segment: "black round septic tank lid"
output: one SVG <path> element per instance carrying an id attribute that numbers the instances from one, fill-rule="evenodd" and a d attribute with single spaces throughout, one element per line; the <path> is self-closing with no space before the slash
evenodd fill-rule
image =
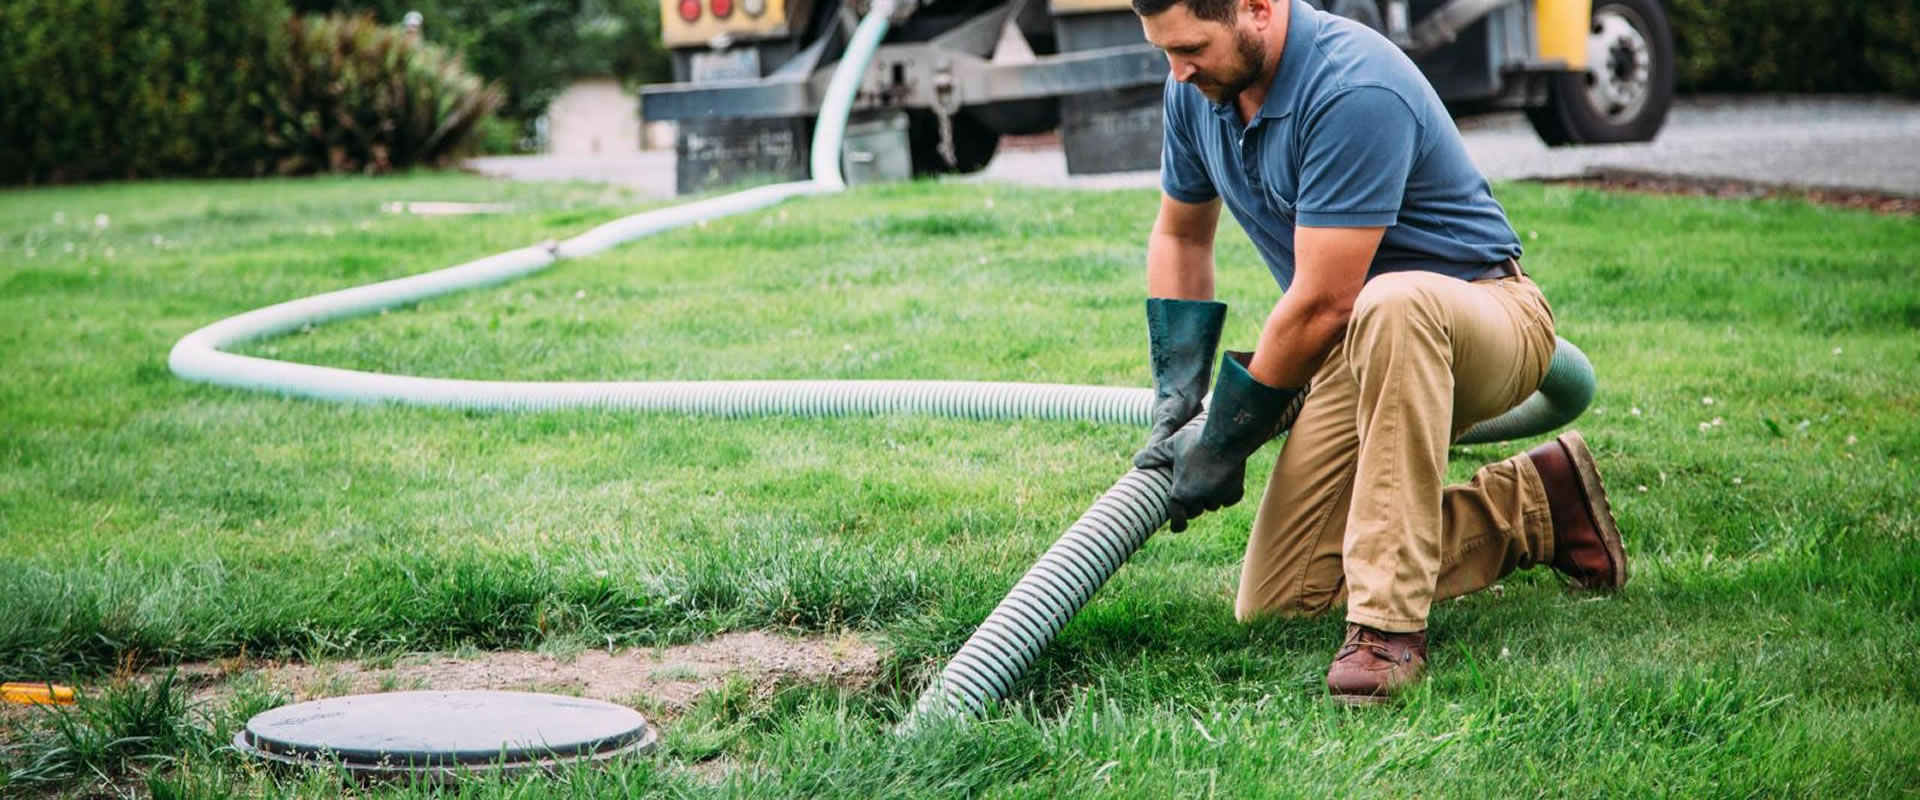
<path id="1" fill-rule="evenodd" d="M 643 716 L 629 708 L 600 701 L 562 696 L 502 691 L 410 691 L 329 698 L 285 706 L 255 715 L 235 737 L 237 748 L 280 762 L 343 767 L 361 773 L 449 772 L 473 767 L 514 769 L 587 759 L 598 760 L 646 750 L 655 743 L 655 735 Z"/>

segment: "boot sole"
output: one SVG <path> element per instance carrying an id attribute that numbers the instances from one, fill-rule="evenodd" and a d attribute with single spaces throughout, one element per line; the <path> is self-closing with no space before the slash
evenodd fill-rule
<path id="1" fill-rule="evenodd" d="M 1381 695 L 1342 695 L 1336 694 L 1330 696 L 1338 703 L 1349 708 L 1365 708 L 1376 707 L 1388 704 L 1393 699 L 1389 696 Z"/>
<path id="2" fill-rule="evenodd" d="M 1594 588 L 1619 588 L 1625 585 L 1630 574 L 1622 540 L 1594 459 L 1583 438 L 1576 432 L 1567 432 L 1556 439 L 1566 451 L 1578 477 L 1576 484 L 1578 492 L 1614 567 L 1613 580 L 1608 584 Z"/>

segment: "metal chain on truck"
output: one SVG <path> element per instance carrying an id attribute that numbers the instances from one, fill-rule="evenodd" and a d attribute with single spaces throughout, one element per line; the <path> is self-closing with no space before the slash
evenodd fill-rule
<path id="1" fill-rule="evenodd" d="M 949 168 L 959 169 L 951 116 L 959 111 L 961 104 L 951 73 L 943 70 L 935 73 L 933 81 L 935 88 L 932 110 L 936 117 L 938 132 L 938 153 Z"/>

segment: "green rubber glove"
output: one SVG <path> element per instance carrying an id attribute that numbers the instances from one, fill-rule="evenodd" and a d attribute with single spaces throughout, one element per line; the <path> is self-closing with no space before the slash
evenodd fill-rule
<path id="1" fill-rule="evenodd" d="M 1173 484 L 1168 503 L 1170 529 L 1175 532 L 1185 531 L 1188 522 L 1204 513 L 1236 504 L 1243 498 L 1246 460 L 1260 447 L 1293 426 L 1310 388 L 1290 389 L 1270 387 L 1256 381 L 1246 369 L 1252 354 L 1228 351 L 1222 358 L 1219 377 L 1204 425 L 1186 429 L 1142 453 L 1135 463 L 1143 468 L 1172 466 Z"/>
<path id="2" fill-rule="evenodd" d="M 1211 375 L 1211 366 L 1223 328 L 1227 305 L 1219 302 L 1156 298 L 1146 300 L 1151 365 L 1154 381 L 1155 397 L 1152 409 L 1150 434 L 1145 448 L 1135 455 L 1136 467 L 1147 452 L 1164 441 L 1200 413 Z"/>

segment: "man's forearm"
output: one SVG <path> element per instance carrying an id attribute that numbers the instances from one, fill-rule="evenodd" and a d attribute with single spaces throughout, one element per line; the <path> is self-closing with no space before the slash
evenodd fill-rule
<path id="1" fill-rule="evenodd" d="M 1249 372 L 1254 379 L 1269 386 L 1284 388 L 1297 388 L 1305 385 L 1317 370 L 1334 344 L 1344 334 L 1352 309 L 1333 305 L 1313 303 L 1303 295 L 1290 293 L 1282 297 L 1264 324 Z"/>
<path id="2" fill-rule="evenodd" d="M 1199 242 L 1156 231 L 1150 237 L 1147 250 L 1147 272 L 1148 296 L 1155 297 L 1194 300 L 1212 300 L 1214 295 L 1214 266 L 1211 242 Z"/>
<path id="3" fill-rule="evenodd" d="M 1321 228 L 1303 227 L 1295 229 L 1296 278 L 1266 321 L 1249 373 L 1255 380 L 1273 387 L 1296 388 L 1306 385 L 1346 329 L 1385 228 Z"/>

